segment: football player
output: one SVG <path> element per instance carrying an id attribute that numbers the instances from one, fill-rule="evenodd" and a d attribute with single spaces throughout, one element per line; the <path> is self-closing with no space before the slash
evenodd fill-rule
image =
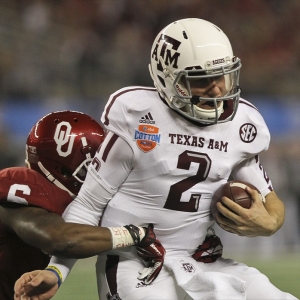
<path id="1" fill-rule="evenodd" d="M 122 233 L 123 239 L 112 239 L 111 229 L 92 226 L 66 224 L 60 216 L 68 205 L 78 193 L 86 175 L 87 167 L 104 139 L 104 131 L 100 124 L 86 114 L 73 111 L 60 111 L 46 115 L 35 124 L 28 135 L 26 146 L 26 161 L 28 168 L 22 167 L 8 168 L 0 171 L 0 229 L 0 299 L 6 300 L 13 299 L 15 282 L 23 273 L 37 269 L 43 269 L 48 265 L 50 258 L 49 254 L 71 257 L 87 257 L 115 247 L 137 244 L 140 239 L 139 235 L 131 231 L 137 228 L 131 226 L 121 227 L 115 230 Z M 146 239 L 151 234 L 153 239 L 152 227 L 148 227 Z M 137 239 L 133 241 L 131 234 Z M 123 236 L 129 232 L 129 236 Z"/>
<path id="2" fill-rule="evenodd" d="M 126 87 L 112 94 L 104 110 L 101 120 L 109 132 L 88 170 L 87 178 L 76 199 L 66 208 L 65 219 L 69 222 L 76 222 L 97 225 L 100 219 L 102 226 L 119 226 L 123 223 L 136 223 L 141 227 L 149 222 L 154 224 L 157 236 L 166 249 L 164 266 L 155 281 L 145 288 L 137 282 L 136 275 L 142 266 L 132 248 L 111 250 L 98 256 L 97 268 L 99 298 L 111 300 L 168 299 L 176 300 L 191 299 L 297 299 L 291 295 L 278 289 L 258 270 L 232 260 L 221 257 L 209 264 L 197 261 L 192 256 L 215 223 L 210 210 L 212 194 L 231 177 L 235 179 L 251 182 L 265 197 L 265 204 L 261 200 L 256 190 L 248 189 L 253 199 L 253 205 L 247 210 L 227 198 L 218 204 L 218 209 L 223 216 L 219 216 L 217 222 L 226 230 L 242 236 L 270 236 L 280 229 L 284 221 L 284 204 L 277 196 L 267 175 L 259 161 L 259 154 L 269 148 L 270 134 L 263 118 L 255 106 L 240 96 L 239 78 L 242 62 L 233 53 L 230 41 L 222 30 L 206 20 L 191 18 L 176 21 L 165 27 L 156 37 L 151 50 L 149 67 L 155 88 L 139 86 Z M 50 263 L 66 277 L 72 265 L 68 260 L 59 260 L 53 257 Z"/>

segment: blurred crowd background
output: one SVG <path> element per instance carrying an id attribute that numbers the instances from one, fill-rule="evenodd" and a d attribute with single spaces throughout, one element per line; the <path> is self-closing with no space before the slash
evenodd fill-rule
<path id="1" fill-rule="evenodd" d="M 99 120 L 103 108 L 110 94 L 120 88 L 130 85 L 152 85 L 148 70 L 150 51 L 154 38 L 162 28 L 174 20 L 190 17 L 203 18 L 216 24 L 227 34 L 232 44 L 235 55 L 241 58 L 243 65 L 241 75 L 242 96 L 256 105 L 266 120 L 272 135 L 270 150 L 261 159 L 279 196 L 285 201 L 287 210 L 286 222 L 283 228 L 271 238 L 237 239 L 231 235 L 226 238 L 227 247 L 249 249 L 260 245 L 269 249 L 280 249 L 295 251 L 300 244 L 299 226 L 300 198 L 300 106 L 299 102 L 300 92 L 300 0 L 122 0 L 0 0 L 0 168 L 24 164 L 24 146 L 28 132 L 35 122 L 46 113 L 62 109 L 80 110 L 89 114 Z"/>

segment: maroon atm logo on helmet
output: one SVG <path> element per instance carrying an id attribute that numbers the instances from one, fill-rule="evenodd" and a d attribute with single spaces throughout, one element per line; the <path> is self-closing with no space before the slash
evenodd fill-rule
<path id="1" fill-rule="evenodd" d="M 157 62 L 157 68 L 159 71 L 163 71 L 163 68 L 161 63 L 158 57 L 162 57 L 166 66 L 168 66 L 172 64 L 173 68 L 178 68 L 178 58 L 181 54 L 177 51 L 181 43 L 181 42 L 169 36 L 162 34 L 161 34 L 151 55 L 153 59 Z"/>

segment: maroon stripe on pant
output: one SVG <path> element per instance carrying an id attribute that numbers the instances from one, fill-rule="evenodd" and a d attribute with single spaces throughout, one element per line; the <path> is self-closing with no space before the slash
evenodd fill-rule
<path id="1" fill-rule="evenodd" d="M 117 271 L 119 260 L 119 256 L 117 255 L 107 255 L 106 266 L 106 271 L 105 269 L 107 282 L 109 289 L 110 293 L 107 294 L 107 299 L 110 300 L 121 300 L 117 292 Z"/>

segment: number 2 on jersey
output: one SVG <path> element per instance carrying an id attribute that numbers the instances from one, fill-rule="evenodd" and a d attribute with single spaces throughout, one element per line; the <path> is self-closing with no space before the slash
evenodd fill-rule
<path id="1" fill-rule="evenodd" d="M 182 202 L 181 199 L 183 193 L 198 183 L 205 180 L 207 178 L 211 165 L 211 161 L 207 154 L 200 153 L 191 151 L 185 151 L 179 155 L 177 164 L 177 168 L 187 170 L 189 170 L 192 162 L 197 163 L 199 166 L 196 174 L 188 177 L 176 183 L 171 186 L 169 192 L 164 208 L 172 210 L 190 212 L 197 212 L 201 195 L 202 194 L 191 194 L 190 198 L 188 202 Z"/>

